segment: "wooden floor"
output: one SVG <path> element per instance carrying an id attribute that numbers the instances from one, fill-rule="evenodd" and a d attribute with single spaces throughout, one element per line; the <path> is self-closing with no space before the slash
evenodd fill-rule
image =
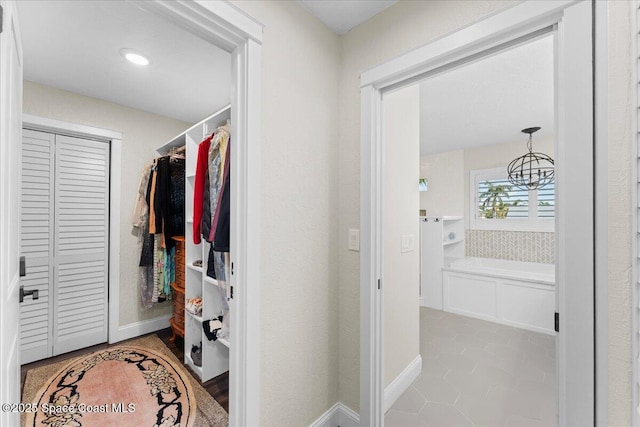
<path id="1" fill-rule="evenodd" d="M 105 343 L 39 361 L 21 366 L 21 384 L 24 385 L 27 371 L 31 369 L 73 358 L 128 342 L 123 340 L 123 342 L 111 345 Z M 206 391 L 228 412 L 229 380 L 228 372 L 201 384 Z M 182 339 L 178 337 L 175 343 L 170 343 L 171 331 L 169 328 L 159 331 L 155 333 L 176 356 L 180 361 L 184 360 L 183 343 Z M 193 372 L 189 367 L 185 366 L 186 370 L 195 378 L 199 381 L 198 377 Z"/>

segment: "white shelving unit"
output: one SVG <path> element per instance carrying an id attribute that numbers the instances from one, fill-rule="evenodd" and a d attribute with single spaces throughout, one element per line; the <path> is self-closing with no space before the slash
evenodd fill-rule
<path id="1" fill-rule="evenodd" d="M 420 305 L 441 310 L 443 306 L 442 277 L 442 268 L 450 263 L 451 259 L 464 257 L 464 216 L 443 216 L 441 217 L 420 217 Z"/>
<path id="2" fill-rule="evenodd" d="M 228 106 L 190 128 L 158 151 L 168 152 L 172 147 L 186 145 L 185 186 L 185 245 L 186 251 L 185 260 L 186 264 L 185 275 L 185 303 L 190 298 L 202 297 L 202 312 L 201 316 L 194 315 L 185 310 L 184 361 L 199 377 L 203 383 L 229 370 L 229 341 L 223 340 L 209 341 L 205 336 L 202 325 L 204 321 L 216 318 L 222 313 L 221 290 L 216 281 L 206 275 L 206 268 L 210 244 L 204 240 L 196 245 L 193 240 L 193 211 L 195 172 L 199 143 L 219 126 L 224 124 L 230 117 L 230 106 Z M 202 367 L 195 365 L 190 355 L 192 346 L 202 344 Z M 201 260 L 203 268 L 192 264 L 197 260 Z"/>

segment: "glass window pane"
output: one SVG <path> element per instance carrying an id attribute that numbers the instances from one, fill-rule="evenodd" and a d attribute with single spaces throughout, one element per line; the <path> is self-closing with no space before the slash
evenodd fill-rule
<path id="1" fill-rule="evenodd" d="M 552 181 L 552 183 L 547 184 L 544 188 L 538 189 L 538 193 L 537 198 L 538 199 L 537 216 L 539 218 L 555 218 L 555 185 Z"/>
<path id="2" fill-rule="evenodd" d="M 513 186 L 505 179 L 493 179 L 491 180 L 483 180 L 478 185 L 478 201 L 479 217 L 483 219 L 524 219 L 528 218 L 529 192 Z"/>

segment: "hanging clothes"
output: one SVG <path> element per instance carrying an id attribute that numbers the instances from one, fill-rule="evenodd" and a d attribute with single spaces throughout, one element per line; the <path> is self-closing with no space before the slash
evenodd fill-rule
<path id="1" fill-rule="evenodd" d="M 228 280 L 230 277 L 230 273 L 229 269 L 230 265 L 230 257 L 228 252 L 214 252 L 214 266 L 216 274 L 222 310 L 222 327 L 217 333 L 218 338 L 229 339 L 230 324 L 229 307 L 228 302 L 230 298 L 230 284 Z"/>
<path id="2" fill-rule="evenodd" d="M 185 157 L 172 157 L 170 160 L 170 189 L 169 194 L 171 210 L 171 215 L 169 218 L 169 233 L 170 237 L 184 235 L 185 225 Z"/>
<path id="3" fill-rule="evenodd" d="M 150 308 L 156 303 L 171 299 L 172 294 L 171 285 L 175 280 L 175 240 L 170 237 L 184 235 L 185 159 L 183 154 L 175 153 L 155 159 L 152 164 L 144 168 L 142 172 L 131 222 L 138 231 L 138 241 L 140 249 L 140 256 L 138 281 L 141 298 L 141 305 L 146 308 Z"/>
<path id="4" fill-rule="evenodd" d="M 148 229 L 150 234 L 155 234 L 157 230 L 156 229 L 156 220 L 155 199 L 157 176 L 157 159 L 154 159 L 153 166 L 152 164 L 150 179 L 148 183 L 148 189 L 146 199 L 149 211 L 149 220 Z"/>
<path id="5" fill-rule="evenodd" d="M 227 157 L 229 146 L 229 127 L 226 125 L 218 128 L 213 137 L 209 153 L 209 170 L 210 184 L 209 188 L 210 206 L 210 215 L 209 219 L 210 223 L 209 232 L 205 234 L 203 229 L 203 234 L 208 242 L 213 242 L 215 237 L 216 227 L 216 221 L 221 198 L 222 191 L 224 186 L 225 170 L 228 166 L 225 163 Z"/>
<path id="6" fill-rule="evenodd" d="M 146 200 L 147 188 L 153 164 L 152 166 L 151 164 L 144 167 L 142 171 L 136 195 L 136 201 L 132 215 L 132 226 L 139 229 L 147 224 L 149 212 Z"/>
<path id="7" fill-rule="evenodd" d="M 138 237 L 138 245 L 141 253 L 139 265 L 138 285 L 141 305 L 145 308 L 153 307 L 153 241 L 149 232 L 149 207 L 147 203 L 147 198 L 153 163 L 143 169 L 138 187 L 137 198 L 132 217 L 132 226 L 137 229 Z"/>
<path id="8" fill-rule="evenodd" d="M 201 241 L 201 225 L 203 210 L 203 204 L 205 184 L 205 176 L 208 170 L 208 154 L 211 141 L 211 137 L 207 137 L 199 144 L 196 164 L 194 190 L 193 223 L 193 240 L 195 244 L 199 244 Z"/>
<path id="9" fill-rule="evenodd" d="M 212 233 L 210 237 L 214 245 L 214 250 L 221 252 L 229 252 L 230 224 L 230 145 L 228 145 L 224 168 L 223 183 L 223 187 L 220 192 L 212 224 Z"/>
<path id="10" fill-rule="evenodd" d="M 202 202 L 202 215 L 200 223 L 201 237 L 207 241 L 211 228 L 211 213 L 210 196 L 211 198 L 210 189 L 210 168 L 207 166 L 205 173 L 204 188 L 204 192 Z"/>

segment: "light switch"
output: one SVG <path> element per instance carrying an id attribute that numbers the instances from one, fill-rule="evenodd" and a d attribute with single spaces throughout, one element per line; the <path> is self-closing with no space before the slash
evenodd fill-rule
<path id="1" fill-rule="evenodd" d="M 348 249 L 354 251 L 359 251 L 360 249 L 360 236 L 359 229 L 349 229 L 349 236 Z"/>
<path id="2" fill-rule="evenodd" d="M 402 235 L 401 242 L 401 252 L 410 252 L 415 250 L 415 236 L 413 235 Z"/>

